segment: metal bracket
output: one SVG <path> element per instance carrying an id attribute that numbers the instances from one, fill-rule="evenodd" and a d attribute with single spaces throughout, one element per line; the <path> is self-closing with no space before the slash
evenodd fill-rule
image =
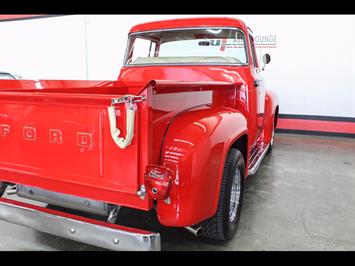
<path id="1" fill-rule="evenodd" d="M 129 104 L 128 105 L 128 108 L 132 109 L 133 108 L 133 104 L 136 103 L 141 102 L 146 100 L 146 97 L 142 96 L 126 95 L 119 98 L 116 98 L 112 99 L 111 106 L 118 104 L 125 103 Z"/>
<path id="2" fill-rule="evenodd" d="M 10 187 L 6 192 L 7 195 L 13 195 L 17 194 L 17 185 L 14 185 Z"/>
<path id="3" fill-rule="evenodd" d="M 169 205 L 170 203 L 171 205 L 171 201 L 170 197 L 166 197 L 168 198 L 164 199 L 164 202 Z"/>
<path id="4" fill-rule="evenodd" d="M 143 201 L 147 193 L 144 185 L 143 185 L 139 188 L 141 189 L 137 191 L 137 194 Z"/>
<path id="5" fill-rule="evenodd" d="M 108 224 L 109 223 L 115 224 L 118 216 L 119 211 L 121 207 L 122 206 L 114 205 L 111 210 L 109 214 L 109 216 L 107 220 Z"/>

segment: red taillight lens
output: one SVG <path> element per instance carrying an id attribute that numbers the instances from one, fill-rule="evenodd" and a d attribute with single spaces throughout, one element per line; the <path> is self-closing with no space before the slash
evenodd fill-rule
<path id="1" fill-rule="evenodd" d="M 171 173 L 169 169 L 161 166 L 156 166 L 152 165 L 154 166 L 147 166 L 145 176 L 144 175 L 146 189 L 150 196 L 155 200 L 163 200 L 168 197 L 169 190 L 171 182 Z"/>

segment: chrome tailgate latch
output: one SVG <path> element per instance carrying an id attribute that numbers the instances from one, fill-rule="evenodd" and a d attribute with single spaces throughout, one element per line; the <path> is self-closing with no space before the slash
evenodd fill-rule
<path id="1" fill-rule="evenodd" d="M 126 95 L 119 98 L 112 99 L 111 105 L 108 109 L 108 112 L 110 124 L 110 129 L 112 138 L 119 148 L 124 149 L 131 144 L 133 138 L 134 132 L 134 123 L 135 119 L 136 103 L 141 102 L 147 99 L 143 96 Z M 123 103 L 127 104 L 126 105 L 126 131 L 127 133 L 125 138 L 120 136 L 121 131 L 117 127 L 116 117 L 115 110 L 115 105 Z"/>

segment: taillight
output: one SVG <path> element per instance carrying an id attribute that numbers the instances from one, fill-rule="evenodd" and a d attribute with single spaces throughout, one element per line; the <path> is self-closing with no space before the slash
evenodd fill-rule
<path id="1" fill-rule="evenodd" d="M 152 166 L 147 166 L 145 176 L 144 175 L 146 189 L 150 196 L 155 200 L 163 200 L 167 198 L 168 196 L 169 190 L 171 183 L 171 173 L 169 169 L 168 168 L 156 165 L 150 165 Z"/>

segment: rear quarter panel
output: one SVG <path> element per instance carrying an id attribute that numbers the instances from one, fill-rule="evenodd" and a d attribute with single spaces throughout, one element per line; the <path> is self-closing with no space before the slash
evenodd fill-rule
<path id="1" fill-rule="evenodd" d="M 276 109 L 279 105 L 279 100 L 277 94 L 272 91 L 268 90 L 266 90 L 265 103 L 265 111 L 264 132 L 264 141 L 265 143 L 269 143 L 271 139 L 272 131 L 274 124 L 274 120 Z"/>
<path id="2" fill-rule="evenodd" d="M 157 212 L 159 220 L 164 226 L 186 226 L 195 224 L 214 215 L 217 209 L 220 188 L 225 158 L 232 143 L 241 136 L 247 133 L 247 123 L 243 114 L 233 108 L 223 107 L 207 107 L 193 109 L 177 118 L 169 128 L 167 134 L 163 147 L 162 158 L 162 164 L 172 169 L 175 174 L 172 186 L 170 192 L 170 205 L 163 201 L 159 201 L 157 207 Z"/>

